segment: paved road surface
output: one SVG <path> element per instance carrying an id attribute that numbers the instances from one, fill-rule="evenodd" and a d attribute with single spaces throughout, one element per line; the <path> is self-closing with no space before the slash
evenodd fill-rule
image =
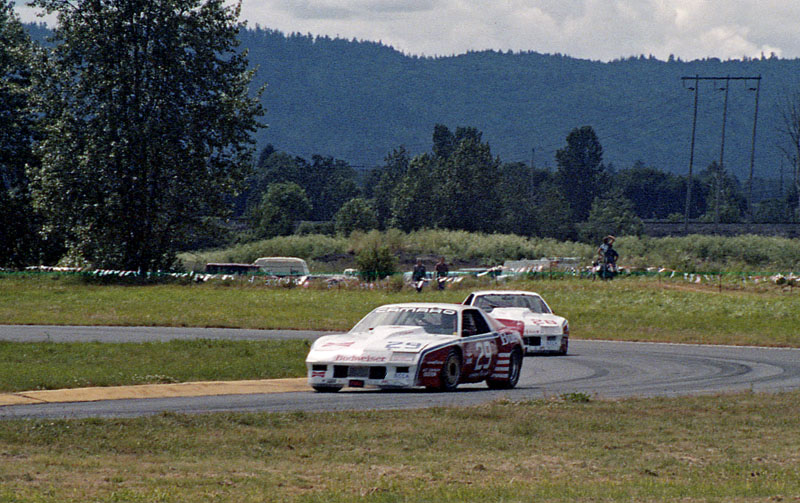
<path id="1" fill-rule="evenodd" d="M 90 402 L 50 403 L 0 406 L 0 418 L 109 417 L 128 417 L 169 411 L 183 413 L 201 413 L 227 411 L 327 411 L 363 409 L 393 409 L 476 404 L 504 397 L 513 400 L 525 400 L 571 393 L 585 393 L 597 398 L 611 398 L 645 396 L 676 396 L 749 390 L 763 392 L 800 389 L 800 350 L 718 346 L 705 346 L 573 340 L 567 357 L 526 357 L 519 385 L 515 390 L 492 391 L 481 385 L 462 386 L 453 394 L 418 391 L 390 392 L 346 389 L 336 394 L 320 394 L 309 391 L 297 391 L 278 393 L 257 393 L 138 399 L 105 400 Z M 321 333 L 302 334 L 266 331 L 218 331 L 211 329 L 207 336 L 239 338 L 300 337 L 314 338 Z M 202 329 L 127 329 L 117 337 L 130 338 L 145 337 L 139 330 L 164 336 L 202 336 Z M 58 330 L 46 327 L 54 341 Z M 57 336 L 73 340 L 66 331 Z M 0 339 L 5 338 L 4 330 L 0 329 Z M 84 333 L 87 329 L 81 327 L 77 332 Z M 38 326 L 33 333 L 42 332 Z"/>

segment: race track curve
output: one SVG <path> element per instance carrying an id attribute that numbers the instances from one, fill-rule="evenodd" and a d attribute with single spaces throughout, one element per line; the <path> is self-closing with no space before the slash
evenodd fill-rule
<path id="1" fill-rule="evenodd" d="M 442 393 L 419 390 L 409 391 L 345 390 L 335 394 L 303 392 L 123 400 L 0 406 L 0 419 L 27 418 L 127 417 L 154 414 L 166 411 L 181 413 L 199 413 L 241 411 L 269 411 L 273 412 L 401 409 L 442 406 L 471 405 L 502 398 L 518 401 L 556 396 L 571 393 L 584 393 L 596 399 L 611 398 L 710 394 L 739 391 L 771 392 L 800 389 L 800 349 L 790 349 L 570 340 L 570 355 L 563 357 L 530 356 L 525 358 L 519 386 L 514 390 L 492 391 L 482 384 L 461 386 L 454 393 Z M 293 335 L 270 333 L 269 336 L 289 337 Z"/>

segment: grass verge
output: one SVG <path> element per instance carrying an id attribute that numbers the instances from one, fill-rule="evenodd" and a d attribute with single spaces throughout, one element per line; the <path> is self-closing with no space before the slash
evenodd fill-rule
<path id="1" fill-rule="evenodd" d="M 22 502 L 82 502 L 86 501 L 161 502 L 303 502 L 628 501 L 793 501 L 800 497 L 800 392 L 773 394 L 742 394 L 707 397 L 632 399 L 619 401 L 569 400 L 562 397 L 519 403 L 500 401 L 471 408 L 439 408 L 410 411 L 263 414 L 163 415 L 132 419 L 9 421 L 0 422 L 0 500 Z"/>
<path id="2" fill-rule="evenodd" d="M 182 340 L 178 341 L 142 343 L 24 343 L 0 342 L 0 392 L 104 386 L 204 381 L 283 378 L 305 376 L 304 360 L 309 347 L 308 341 L 254 341 Z"/>
<path id="3" fill-rule="evenodd" d="M 800 302 L 799 289 L 783 290 L 773 286 L 744 285 L 734 281 L 724 284 L 702 284 L 634 277 L 605 282 L 578 279 L 519 281 L 499 285 L 470 279 L 443 292 L 428 290 L 418 294 L 411 289 L 393 290 L 294 288 L 268 287 L 245 282 L 210 284 L 137 286 L 87 285 L 69 278 L 42 276 L 30 278 L 0 277 L 0 320 L 7 324 L 102 325 L 224 327 L 276 329 L 348 330 L 372 308 L 389 302 L 426 301 L 461 302 L 472 289 L 509 288 L 539 291 L 555 311 L 569 319 L 572 334 L 575 338 L 800 347 L 797 313 Z"/>

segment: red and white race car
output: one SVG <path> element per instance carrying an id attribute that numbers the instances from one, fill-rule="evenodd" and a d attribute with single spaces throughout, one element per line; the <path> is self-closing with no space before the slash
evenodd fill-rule
<path id="1" fill-rule="evenodd" d="M 523 335 L 525 354 L 550 353 L 566 355 L 568 351 L 569 335 L 569 325 L 567 320 L 563 317 L 555 315 L 541 296 L 537 293 L 525 291 L 490 290 L 473 292 L 464 300 L 463 304 L 481 308 L 502 323 L 514 326 L 520 322 L 524 323 L 524 331 Z"/>
<path id="2" fill-rule="evenodd" d="M 452 392 L 459 384 L 485 381 L 491 389 L 509 389 L 515 387 L 519 379 L 523 358 L 521 324 L 515 327 L 504 325 L 488 316 L 480 309 L 458 304 L 431 303 L 388 304 L 377 308 L 368 314 L 347 333 L 320 337 L 314 342 L 306 359 L 309 384 L 319 392 L 336 392 L 346 386 L 352 387 L 407 388 L 421 386 Z"/>

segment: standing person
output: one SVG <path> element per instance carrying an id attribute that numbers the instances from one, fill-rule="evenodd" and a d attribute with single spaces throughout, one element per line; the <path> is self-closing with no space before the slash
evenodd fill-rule
<path id="1" fill-rule="evenodd" d="M 445 286 L 445 280 L 449 272 L 449 268 L 445 262 L 445 260 L 442 256 L 435 266 L 435 274 L 437 281 L 437 286 L 439 290 L 443 290 Z"/>
<path id="2" fill-rule="evenodd" d="M 412 281 L 417 291 L 420 292 L 423 286 L 426 275 L 426 269 L 421 260 L 417 258 L 416 264 L 414 267 L 412 274 Z"/>
<path id="3" fill-rule="evenodd" d="M 608 235 L 603 240 L 603 244 L 601 244 L 597 251 L 598 259 L 601 267 L 600 272 L 600 277 L 603 279 L 612 279 L 616 273 L 616 262 L 619 255 L 613 248 L 613 244 L 616 238 L 612 235 Z"/>

